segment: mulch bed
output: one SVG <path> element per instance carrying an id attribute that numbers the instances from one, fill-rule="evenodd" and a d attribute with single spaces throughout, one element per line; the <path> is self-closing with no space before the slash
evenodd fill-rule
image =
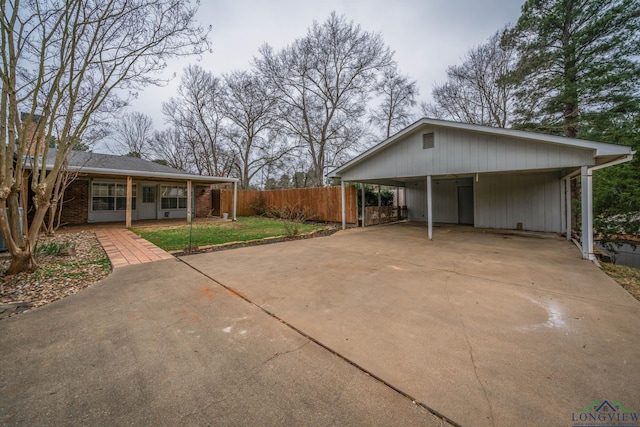
<path id="1" fill-rule="evenodd" d="M 110 274 L 111 266 L 107 256 L 94 233 L 89 231 L 80 231 L 71 233 L 61 233 L 54 236 L 41 236 L 38 243 L 39 248 L 68 246 L 75 248 L 75 255 L 66 255 L 46 254 L 43 249 L 37 257 L 38 269 L 32 273 L 25 272 L 14 275 L 5 274 L 11 261 L 9 257 L 4 257 L 0 262 L 0 319 L 18 314 L 29 309 L 39 307 L 78 292 L 97 282 Z"/>

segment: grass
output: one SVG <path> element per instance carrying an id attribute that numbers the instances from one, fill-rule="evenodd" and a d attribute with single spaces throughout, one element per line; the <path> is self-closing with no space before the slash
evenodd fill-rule
<path id="1" fill-rule="evenodd" d="M 283 220 L 279 220 L 260 217 L 240 217 L 234 222 L 216 222 L 194 223 L 192 228 L 188 225 L 158 229 L 154 227 L 132 229 L 131 231 L 139 235 L 146 240 L 167 251 L 182 250 L 190 246 L 205 246 L 221 244 L 231 242 L 241 242 L 272 237 L 287 236 L 286 225 Z M 322 226 L 307 224 L 300 224 L 300 234 L 322 229 Z M 191 245 L 188 243 L 191 230 Z"/>
<path id="2" fill-rule="evenodd" d="M 640 300 L 640 270 L 626 266 L 608 263 L 601 263 L 602 269 L 632 295 L 637 299 Z"/>

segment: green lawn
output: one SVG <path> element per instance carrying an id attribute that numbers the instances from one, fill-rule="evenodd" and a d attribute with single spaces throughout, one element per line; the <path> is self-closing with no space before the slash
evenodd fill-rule
<path id="1" fill-rule="evenodd" d="M 262 217 L 240 217 L 234 222 L 214 222 L 194 223 L 192 228 L 188 225 L 161 228 L 155 227 L 131 229 L 131 231 L 139 235 L 150 242 L 167 251 L 182 250 L 190 246 L 189 242 L 191 230 L 191 246 L 204 246 L 220 244 L 231 242 L 239 242 L 270 237 L 288 236 L 287 228 L 291 228 L 291 223 L 286 224 L 281 220 L 270 219 Z M 315 231 L 324 227 L 307 224 L 294 224 L 299 226 L 299 234 Z"/>

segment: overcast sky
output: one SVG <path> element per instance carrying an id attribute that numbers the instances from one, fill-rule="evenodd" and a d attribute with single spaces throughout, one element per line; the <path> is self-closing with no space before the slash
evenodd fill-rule
<path id="1" fill-rule="evenodd" d="M 198 13 L 198 20 L 205 26 L 211 25 L 212 53 L 204 55 L 198 64 L 217 75 L 237 69 L 248 69 L 260 46 L 267 43 L 277 49 L 284 47 L 305 34 L 314 21 L 323 22 L 333 10 L 360 25 L 363 31 L 379 32 L 394 54 L 401 71 L 417 80 L 420 91 L 419 100 L 430 101 L 432 84 L 444 81 L 447 66 L 459 63 L 466 51 L 483 42 L 500 28 L 517 21 L 523 0 L 319 0 L 313 2 L 305 0 L 203 0 Z M 152 117 L 157 131 L 166 127 L 161 111 L 161 104 L 175 95 L 180 76 L 189 59 L 169 64 L 167 75 L 177 74 L 168 86 L 160 88 L 153 87 L 141 92 L 128 110 L 142 112 Z"/>

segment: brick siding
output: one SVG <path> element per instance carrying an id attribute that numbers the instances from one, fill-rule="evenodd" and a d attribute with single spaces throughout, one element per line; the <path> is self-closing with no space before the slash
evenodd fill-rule
<path id="1" fill-rule="evenodd" d="M 209 186 L 196 186 L 195 193 L 195 213 L 197 218 L 206 218 L 209 214 L 212 208 L 211 191 Z"/>

